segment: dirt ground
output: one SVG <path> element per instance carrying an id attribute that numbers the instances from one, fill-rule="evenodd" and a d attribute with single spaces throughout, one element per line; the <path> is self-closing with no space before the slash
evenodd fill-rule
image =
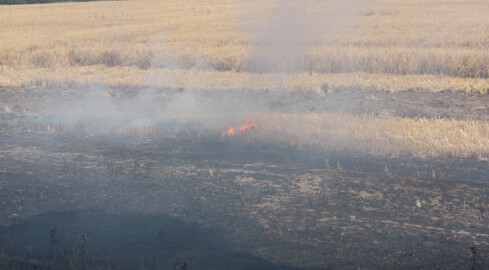
<path id="1" fill-rule="evenodd" d="M 159 96 L 162 102 L 169 100 L 182 93 L 195 93 L 202 105 L 215 106 L 217 100 L 237 100 L 245 104 L 258 104 L 255 109 L 264 110 L 302 113 L 307 112 L 329 112 L 348 113 L 358 115 L 368 114 L 380 117 L 440 118 L 465 120 L 466 119 L 489 121 L 489 94 L 445 91 L 437 92 L 428 92 L 406 91 L 400 92 L 378 91 L 359 91 L 355 89 L 344 89 L 328 93 L 328 87 L 324 85 L 323 90 L 324 94 L 312 93 L 300 93 L 280 91 L 253 91 L 249 90 L 235 91 L 205 90 L 191 89 L 187 90 L 179 89 L 126 89 L 110 92 L 114 100 L 121 100 L 134 97 L 137 92 L 148 92 Z M 0 116 L 50 115 L 63 108 L 60 104 L 86 97 L 91 92 L 86 89 L 29 89 L 9 87 L 0 88 Z M 223 110 L 227 109 L 225 103 L 219 103 Z M 235 102 L 230 102 L 227 106 L 236 106 Z"/>
<path id="2" fill-rule="evenodd" d="M 190 131 L 166 137 L 141 138 L 128 135 L 68 131 L 54 132 L 0 133 L 0 267 L 27 269 L 27 262 L 41 264 L 54 251 L 61 266 L 64 250 L 78 254 L 74 261 L 81 268 L 109 264 L 134 269 L 143 265 L 148 269 L 170 269 L 176 260 L 185 261 L 190 269 L 391 269 L 395 268 L 422 269 L 484 269 L 489 267 L 489 196 L 489 167 L 486 161 L 474 159 L 442 159 L 390 158 L 352 152 L 336 152 L 262 144 L 241 138 L 223 138 L 218 134 L 198 136 Z M 356 114 L 371 113 L 378 116 L 439 117 L 488 121 L 489 96 L 465 93 L 359 92 L 345 90 L 320 96 L 263 92 L 259 93 L 241 92 L 241 100 L 260 98 L 267 101 L 263 105 L 270 110 L 346 112 Z M 14 93 L 13 89 L 0 89 L 0 114 L 7 119 L 50 113 L 39 101 L 54 94 L 48 91 L 31 92 L 27 89 Z M 202 102 L 227 93 L 212 91 L 202 95 Z M 50 230 L 57 228 L 55 242 L 50 236 Z M 79 235 L 85 235 L 89 238 L 82 245 Z"/>

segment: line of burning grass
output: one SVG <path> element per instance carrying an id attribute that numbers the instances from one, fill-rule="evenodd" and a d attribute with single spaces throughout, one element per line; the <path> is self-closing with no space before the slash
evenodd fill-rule
<path id="1" fill-rule="evenodd" d="M 122 136 L 149 139 L 165 139 L 175 141 L 184 141 L 197 143 L 205 141 L 237 142 L 281 145 L 318 148 L 327 151 L 337 151 L 348 150 L 392 157 L 401 156 L 409 156 L 425 158 L 470 158 L 489 159 L 489 122 L 469 120 L 392 118 L 381 119 L 367 115 L 357 116 L 339 113 L 306 113 L 300 114 L 278 113 L 263 113 L 254 120 L 249 119 L 242 127 L 216 129 L 203 126 L 182 125 L 176 126 L 162 124 L 158 127 L 152 126 L 120 126 L 104 127 L 91 125 L 87 123 L 76 124 L 68 122 L 46 122 L 22 121 L 14 119 L 0 121 L 1 133 L 65 133 L 74 132 L 84 135 L 99 134 L 113 136 Z"/>

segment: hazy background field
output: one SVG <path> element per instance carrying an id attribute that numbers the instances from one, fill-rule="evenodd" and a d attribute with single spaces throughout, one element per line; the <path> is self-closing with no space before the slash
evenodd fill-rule
<path id="1" fill-rule="evenodd" d="M 288 72 L 285 88 L 308 90 L 325 82 L 335 86 L 356 86 L 361 88 L 399 90 L 410 88 L 434 91 L 446 89 L 487 92 L 489 85 L 489 37 L 487 33 L 489 5 L 486 1 L 344 1 L 340 4 L 329 1 L 303 1 L 299 4 L 292 1 L 171 1 L 144 1 L 65 3 L 44 5 L 1 6 L 0 20 L 2 41 L 0 45 L 1 85 L 46 86 L 60 86 L 101 83 L 117 86 L 139 86 L 178 83 L 156 78 L 176 77 L 182 72 L 181 86 L 196 86 L 197 82 L 188 81 L 186 75 L 191 70 L 199 84 L 203 75 L 209 83 L 241 87 L 250 84 L 258 89 L 277 88 L 262 74 Z M 284 59 L 286 54 L 293 54 L 294 59 Z M 292 11 L 306 9 L 302 14 Z"/>
<path id="2" fill-rule="evenodd" d="M 64 3 L 42 5 L 0 6 L 0 87 L 11 89 L 92 89 L 113 100 L 123 93 L 145 89 L 195 89 L 199 91 L 232 90 L 280 91 L 318 94 L 322 96 L 344 89 L 355 89 L 359 91 L 385 90 L 395 92 L 408 90 L 434 92 L 447 90 L 487 94 L 489 87 L 489 6 L 488 1 L 399 1 L 383 0 L 361 1 L 226 1 L 222 0 L 184 1 L 139 1 Z M 290 115 L 261 114 L 259 120 L 267 138 L 281 130 L 281 142 L 368 151 L 380 154 L 441 157 L 450 156 L 487 158 L 489 154 L 489 126 L 486 121 L 455 119 L 418 119 L 338 114 L 319 114 L 313 112 Z M 108 105 L 84 103 L 88 110 L 97 111 L 94 107 Z M 20 113 L 8 105 L 2 108 L 7 113 Z M 250 115 L 260 111 L 255 108 Z"/>

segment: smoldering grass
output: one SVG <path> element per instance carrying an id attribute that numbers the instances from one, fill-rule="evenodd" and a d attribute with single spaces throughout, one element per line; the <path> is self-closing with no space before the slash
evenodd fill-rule
<path id="1" fill-rule="evenodd" d="M 124 137 L 137 139 L 164 140 L 195 143 L 204 142 L 227 143 L 264 144 L 281 146 L 306 147 L 316 148 L 328 151 L 338 151 L 347 150 L 389 157 L 452 158 L 468 158 L 485 159 L 489 158 L 489 123 L 472 120 L 391 118 L 380 119 L 369 115 L 357 116 L 341 113 L 291 113 L 257 113 L 255 121 L 259 128 L 233 136 L 222 136 L 228 129 L 224 121 L 221 126 L 207 125 L 203 122 L 198 123 L 167 122 L 155 122 L 151 125 L 108 125 L 86 122 L 46 122 L 10 119 L 2 121 L 2 128 L 0 132 L 15 134 L 11 132 L 40 133 L 50 134 L 63 133 L 71 133 L 87 137 L 97 136 L 111 138 Z"/>
<path id="2" fill-rule="evenodd" d="M 153 126 L 139 125 L 114 125 L 104 124 L 111 122 L 99 122 L 93 123 L 86 121 L 80 121 L 76 123 L 67 121 L 63 121 L 49 120 L 51 121 L 31 120 L 5 119 L 0 121 L 0 133 L 5 133 L 11 135 L 17 135 L 22 133 L 31 134 L 72 134 L 84 137 L 114 137 L 112 138 L 122 137 L 138 139 L 164 139 L 178 141 L 182 141 L 197 142 L 203 140 L 212 140 L 220 138 L 221 132 L 216 130 L 203 127 L 193 124 L 189 124 L 174 122 L 165 122 L 157 124 Z"/>

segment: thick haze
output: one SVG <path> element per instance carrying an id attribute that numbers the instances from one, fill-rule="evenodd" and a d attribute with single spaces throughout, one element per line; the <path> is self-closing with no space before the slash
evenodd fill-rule
<path id="1" fill-rule="evenodd" d="M 300 1 L 282 0 L 268 1 L 253 0 L 246 1 L 242 9 L 243 13 L 242 28 L 253 36 L 251 56 L 255 61 L 254 66 L 257 72 L 285 72 L 290 73 L 307 71 L 304 63 L 308 43 L 319 41 L 322 37 L 330 35 L 343 30 L 346 24 L 366 5 L 368 1 L 352 0 L 341 1 L 337 0 L 327 1 Z"/>
<path id="2" fill-rule="evenodd" d="M 251 35 L 249 61 L 256 71 L 270 73 L 270 88 L 278 91 L 276 95 L 268 95 L 252 98 L 244 98 L 242 93 L 234 95 L 229 92 L 221 93 L 215 90 L 185 89 L 135 89 L 131 91 L 112 89 L 108 86 L 96 86 L 84 91 L 81 96 L 69 101 L 59 100 L 55 102 L 52 120 L 79 123 L 87 123 L 99 126 L 112 127 L 146 126 L 169 127 L 172 122 L 177 129 L 179 124 L 198 123 L 198 128 L 222 130 L 229 125 L 240 125 L 248 118 L 268 108 L 270 96 L 276 101 L 277 97 L 283 99 L 292 98 L 281 88 L 283 84 L 280 74 L 305 72 L 304 61 L 308 44 L 341 30 L 365 5 L 365 1 L 354 0 L 342 1 L 295 1 L 279 0 L 266 2 L 254 0 L 245 2 L 240 5 L 242 13 L 241 29 Z M 175 69 L 185 68 L 167 56 L 155 55 L 152 60 L 153 65 Z M 147 44 L 151 47 L 158 46 L 165 48 L 165 37 L 160 38 Z M 147 85 L 161 79 L 154 75 L 149 75 Z M 212 65 L 206 65 L 204 57 L 200 59 L 199 67 L 204 69 Z M 171 78 L 177 82 L 180 78 Z"/>

